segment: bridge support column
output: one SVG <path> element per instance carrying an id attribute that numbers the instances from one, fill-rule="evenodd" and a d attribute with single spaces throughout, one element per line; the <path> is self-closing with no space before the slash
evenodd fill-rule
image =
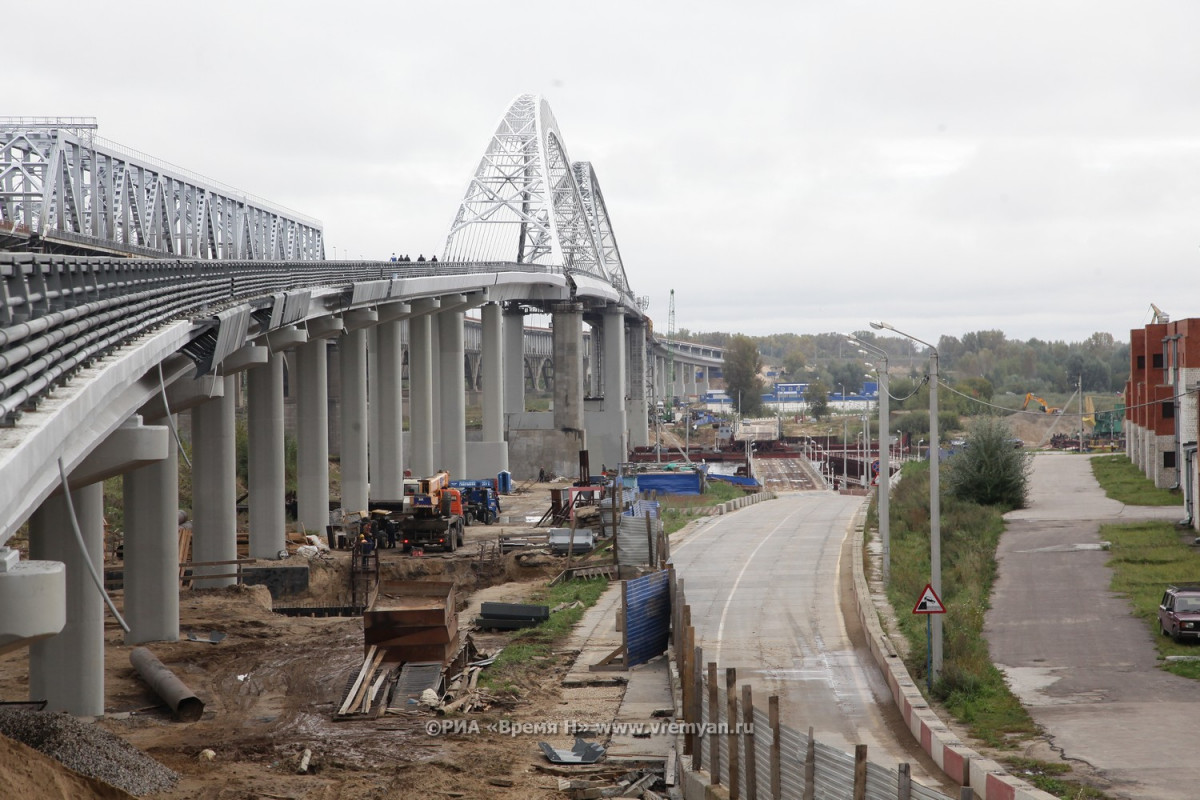
<path id="1" fill-rule="evenodd" d="M 584 430 L 583 378 L 582 305 L 575 303 L 558 303 L 552 307 L 553 341 L 555 374 L 553 395 L 554 403 L 554 427 L 560 430 Z"/>
<path id="2" fill-rule="evenodd" d="M 656 401 L 665 401 L 668 393 L 668 377 L 666 374 L 666 359 L 659 355 L 654 355 L 654 374 L 655 396 Z"/>
<path id="3" fill-rule="evenodd" d="M 323 338 L 307 342 L 298 348 L 297 369 L 297 459 L 298 515 L 303 530 L 322 534 L 329 523 L 329 483 L 327 346 Z"/>
<path id="4" fill-rule="evenodd" d="M 283 391 L 283 354 L 272 354 L 266 365 L 249 369 L 247 377 L 249 395 L 248 411 L 249 556 L 258 559 L 275 559 L 286 546 L 285 494 L 286 490 Z"/>
<path id="5" fill-rule="evenodd" d="M 685 400 L 698 393 L 697 388 L 696 369 L 696 365 L 688 363 L 676 365 L 683 370 Z"/>
<path id="6" fill-rule="evenodd" d="M 413 303 L 414 316 L 409 319 L 409 376 L 411 435 L 412 453 L 410 459 L 414 477 L 430 476 L 434 472 L 433 382 L 432 321 L 430 313 L 438 308 L 438 300 L 424 300 Z"/>
<path id="7" fill-rule="evenodd" d="M 505 414 L 525 413 L 525 369 L 524 314 L 519 305 L 514 305 L 505 308 L 503 316 L 504 345 L 503 364 L 504 375 L 503 384 Z"/>
<path id="8" fill-rule="evenodd" d="M 448 470 L 452 478 L 458 479 L 466 475 L 464 335 L 463 330 L 463 311 L 441 311 L 438 315 L 439 345 L 439 378 L 441 410 L 440 424 L 442 468 Z"/>
<path id="9" fill-rule="evenodd" d="M 364 328 L 343 335 L 339 341 L 339 359 L 341 399 L 341 439 L 340 466 L 342 507 L 344 511 L 367 510 L 369 449 L 368 444 L 368 428 L 372 423 L 377 424 L 376 418 L 379 413 L 378 387 L 374 387 L 376 399 L 374 404 L 368 404 L 367 345 L 368 333 Z M 370 378 L 372 384 L 379 382 L 379 374 L 377 366 Z"/>
<path id="10" fill-rule="evenodd" d="M 635 319 L 630 321 L 628 327 L 628 348 L 629 386 L 628 390 L 627 419 L 630 438 L 629 447 L 649 446 L 647 385 L 646 374 L 646 327 L 643 321 Z"/>
<path id="11" fill-rule="evenodd" d="M 603 398 L 600 411 L 587 413 L 590 448 L 590 461 L 598 466 L 616 465 L 626 460 L 628 453 L 628 442 L 625 377 L 626 377 L 624 312 L 620 306 L 605 307 L 598 336 L 593 336 L 593 353 L 598 349 L 595 345 L 599 342 L 602 355 L 600 362 L 600 376 L 603 389 Z"/>
<path id="12" fill-rule="evenodd" d="M 236 559 L 236 467 L 233 375 L 216 379 L 223 388 L 223 394 L 192 409 L 193 481 L 193 523 L 192 560 L 196 562 L 226 561 Z M 235 578 L 196 579 L 195 588 L 217 588 L 235 584 Z M 226 574 L 233 571 L 233 565 L 194 568 L 193 575 Z"/>
<path id="13" fill-rule="evenodd" d="M 379 429 L 379 395 L 378 338 L 377 326 L 366 328 L 367 344 L 368 403 L 367 427 L 368 447 L 368 482 L 379 476 L 379 448 L 377 444 L 371 444 L 370 440 Z M 345 487 L 343 487 L 343 508 L 348 508 L 345 496 Z"/>
<path id="14" fill-rule="evenodd" d="M 701 388 L 704 395 L 706 396 L 711 391 L 710 374 L 710 367 L 704 365 L 703 370 L 703 379 Z"/>
<path id="15" fill-rule="evenodd" d="M 29 648 L 29 699 L 47 701 L 46 711 L 63 711 L 78 716 L 99 716 L 104 714 L 104 601 L 93 583 L 87 565 L 89 560 L 102 575 L 103 565 L 103 484 L 96 482 L 76 489 L 70 494 L 87 553 L 82 553 L 75 538 L 65 497 L 61 492 L 46 499 L 30 519 L 30 559 L 63 561 L 66 572 L 66 623 L 60 634 L 33 642 Z"/>
<path id="16" fill-rule="evenodd" d="M 512 320 L 506 318 L 499 303 L 489 303 L 482 307 L 481 367 L 482 441 L 471 446 L 470 474 L 463 477 L 491 477 L 508 468 L 508 449 L 504 436 L 505 424 L 505 324 Z"/>
<path id="17" fill-rule="evenodd" d="M 674 373 L 667 377 L 672 383 L 671 393 L 673 397 L 678 398 L 682 400 L 686 399 L 685 374 L 684 365 L 676 358 L 668 360 L 668 371 Z"/>
<path id="18" fill-rule="evenodd" d="M 130 629 L 125 635 L 125 644 L 138 644 L 155 641 L 177 641 L 179 634 L 179 558 L 178 449 L 172 437 L 165 459 L 129 472 L 123 476 L 123 495 L 125 514 L 124 548 L 124 601 L 123 614 Z"/>
<path id="19" fill-rule="evenodd" d="M 379 452 L 379 472 L 372 484 L 372 492 L 375 498 L 398 500 L 403 498 L 403 473 L 404 465 L 402 377 L 403 365 L 402 321 L 395 320 L 382 323 L 378 326 L 379 351 L 378 356 L 379 406 L 378 431 L 371 434 Z"/>

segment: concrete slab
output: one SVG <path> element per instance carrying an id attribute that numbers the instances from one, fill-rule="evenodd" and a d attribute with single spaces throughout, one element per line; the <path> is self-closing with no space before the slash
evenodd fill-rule
<path id="1" fill-rule="evenodd" d="M 615 581 L 578 623 L 565 648 L 579 653 L 563 681 L 565 689 L 589 686 L 624 684 L 625 690 L 613 720 L 606 731 L 608 740 L 606 760 L 664 760 L 673 749 L 676 737 L 669 727 L 673 720 L 673 698 L 671 689 L 669 663 L 664 655 L 631 669 L 594 672 L 589 667 L 600 662 L 622 645 L 622 633 L 615 628 L 621 600 L 621 584 Z M 657 717 L 654 712 L 672 710 L 671 716 Z"/>
<path id="2" fill-rule="evenodd" d="M 591 671 L 590 667 L 601 662 L 623 643 L 622 633 L 615 628 L 621 600 L 621 583 L 613 582 L 577 624 L 564 650 L 578 652 L 574 663 L 562 682 L 564 686 L 580 686 L 622 684 L 628 681 L 629 673 L 625 671 Z"/>

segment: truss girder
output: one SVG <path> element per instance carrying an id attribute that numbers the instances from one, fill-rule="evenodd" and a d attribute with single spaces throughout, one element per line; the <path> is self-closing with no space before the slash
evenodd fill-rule
<path id="1" fill-rule="evenodd" d="M 469 183 L 449 233 L 443 255 L 444 261 L 505 261 L 556 266 L 612 281 L 603 265 L 597 241 L 560 131 L 548 104 L 537 95 L 521 95 L 511 104 L 497 127 Z"/>
<path id="2" fill-rule="evenodd" d="M 123 152 L 119 146 L 100 142 L 91 134 L 96 125 L 55 124 L 53 119 L 24 120 L 0 118 L 0 233 L 10 231 L 52 239 L 57 235 L 90 239 L 103 246 L 119 250 L 126 246 L 142 255 L 149 249 L 171 257 L 249 260 L 319 260 L 325 258 L 321 223 L 149 159 Z"/>
<path id="3" fill-rule="evenodd" d="M 572 167 L 593 237 L 597 244 L 601 266 L 612 284 L 624 294 L 630 294 L 630 289 L 618 246 L 596 174 L 590 162 L 574 162 Z"/>

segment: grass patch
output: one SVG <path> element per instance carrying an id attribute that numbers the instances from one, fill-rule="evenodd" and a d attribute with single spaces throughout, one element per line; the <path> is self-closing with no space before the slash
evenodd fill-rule
<path id="1" fill-rule="evenodd" d="M 1064 777 L 1072 771 L 1068 764 L 1047 762 L 1029 758 L 1013 757 L 1002 760 L 1012 774 L 1025 780 L 1039 789 L 1069 800 L 1107 800 L 1110 796 L 1099 790 Z"/>
<path id="2" fill-rule="evenodd" d="M 745 492 L 740 488 L 725 481 L 706 481 L 705 493 L 701 495 L 660 495 L 658 499 L 665 532 L 669 535 L 683 528 L 694 518 L 696 509 L 711 507 L 744 496 Z"/>
<path id="3" fill-rule="evenodd" d="M 544 587 L 534 592 L 527 602 L 547 605 L 553 608 L 561 603 L 583 602 L 583 607 L 566 608 L 551 613 L 550 618 L 538 626 L 515 632 L 495 661 L 480 675 L 480 685 L 492 691 L 516 694 L 528 683 L 528 671 L 546 666 L 554 657 L 553 650 L 568 635 L 575 624 L 579 622 L 586 610 L 595 604 L 608 585 L 607 579 L 565 581 L 552 587 Z"/>
<path id="4" fill-rule="evenodd" d="M 1152 480 L 1148 479 L 1125 455 L 1092 456 L 1091 464 L 1094 475 L 1109 498 L 1129 505 L 1160 506 L 1182 505 L 1183 500 L 1180 492 L 1155 487 Z"/>
<path id="5" fill-rule="evenodd" d="M 1110 543 L 1109 566 L 1113 569 L 1112 590 L 1128 597 L 1133 607 L 1135 616 L 1143 620 L 1155 637 L 1158 652 L 1161 657 L 1176 655 L 1200 656 L 1200 652 L 1195 643 L 1176 643 L 1168 637 L 1161 636 L 1157 614 L 1158 606 L 1167 584 L 1196 581 L 1200 576 L 1200 553 L 1187 544 L 1173 523 L 1159 521 L 1122 525 L 1101 526 L 1100 537 Z M 1162 666 L 1166 671 L 1187 678 L 1200 679 L 1200 662 L 1165 662 Z"/>
<path id="6" fill-rule="evenodd" d="M 933 694 L 957 720 L 967 725 L 972 736 L 994 747 L 1007 748 L 1039 732 L 1036 724 L 1009 689 L 1001 673 L 992 664 L 982 630 L 996 569 L 995 552 L 1003 526 L 1000 510 L 943 495 L 941 535 L 943 570 L 943 601 L 948 611 L 943 620 L 943 672 L 933 686 Z M 894 489 L 890 506 L 892 570 L 888 593 L 894 609 L 909 610 L 930 579 L 929 481 L 928 464 L 915 463 L 904 466 L 904 478 Z M 906 666 L 920 688 L 926 686 L 926 621 L 918 615 L 899 613 L 897 623 L 911 645 Z"/>

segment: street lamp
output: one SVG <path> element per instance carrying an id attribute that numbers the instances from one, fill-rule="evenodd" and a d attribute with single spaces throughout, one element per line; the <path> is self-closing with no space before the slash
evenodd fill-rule
<path id="1" fill-rule="evenodd" d="M 932 344 L 897 329 L 885 322 L 870 322 L 873 329 L 886 329 L 927 347 L 930 351 L 930 530 L 931 564 L 931 585 L 938 598 L 942 598 L 941 571 L 940 499 L 939 470 L 940 450 L 939 443 L 937 389 L 938 383 L 938 351 Z M 931 679 L 936 679 L 942 670 L 943 656 L 943 627 L 941 614 L 932 614 Z"/>
<path id="2" fill-rule="evenodd" d="M 881 440 L 879 449 L 880 479 L 878 495 L 879 529 L 882 547 L 882 577 L 885 588 L 890 582 L 890 437 L 888 432 L 890 425 L 888 358 L 886 351 L 875 345 L 849 335 L 849 339 L 874 353 L 882 360 L 883 368 L 879 372 L 879 427 Z M 886 436 L 889 440 L 885 448 L 884 441 Z"/>

